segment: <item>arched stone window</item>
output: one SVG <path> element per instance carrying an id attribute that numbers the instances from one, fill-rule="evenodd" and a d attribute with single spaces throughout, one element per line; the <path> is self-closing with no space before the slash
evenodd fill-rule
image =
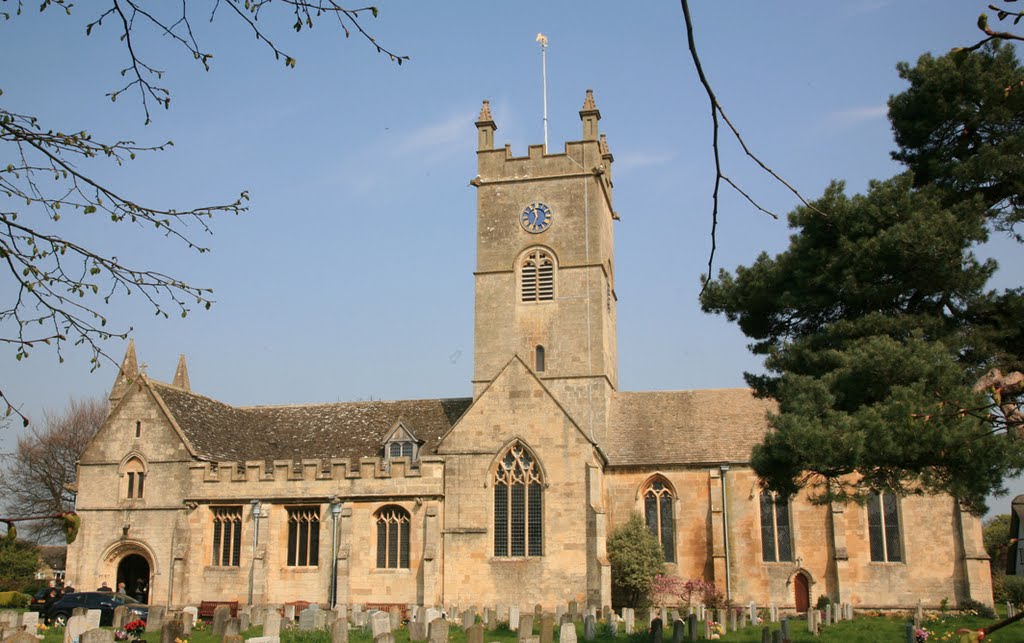
<path id="1" fill-rule="evenodd" d="M 517 443 L 507 449 L 498 462 L 494 475 L 494 556 L 501 557 L 538 556 L 543 555 L 543 481 L 540 466 L 524 445 Z"/>
<path id="2" fill-rule="evenodd" d="M 789 515 L 789 500 L 771 492 L 764 491 L 760 495 L 761 538 L 762 546 L 762 560 L 766 562 L 774 562 L 793 561 L 792 532 Z"/>
<path id="3" fill-rule="evenodd" d="M 122 470 L 125 480 L 123 497 L 130 499 L 141 499 L 144 497 L 146 477 L 146 469 L 145 465 L 139 457 L 132 457 L 123 465 Z"/>
<path id="4" fill-rule="evenodd" d="M 671 488 L 664 479 L 659 476 L 652 479 L 645 485 L 643 494 L 645 522 L 648 528 L 661 544 L 666 562 L 675 562 L 674 515 L 673 502 L 674 496 Z"/>
<path id="5" fill-rule="evenodd" d="M 399 506 L 390 505 L 381 508 L 376 514 L 377 534 L 377 568 L 400 568 L 407 569 L 411 566 L 409 560 L 410 544 L 410 513 Z"/>
<path id="6" fill-rule="evenodd" d="M 548 251 L 536 247 L 525 254 L 520 265 L 521 291 L 521 302 L 529 302 L 550 301 L 554 299 L 554 280 L 555 266 L 554 259 Z"/>
<path id="7" fill-rule="evenodd" d="M 535 369 L 538 373 L 545 371 L 546 354 L 544 346 L 538 344 L 535 348 Z"/>

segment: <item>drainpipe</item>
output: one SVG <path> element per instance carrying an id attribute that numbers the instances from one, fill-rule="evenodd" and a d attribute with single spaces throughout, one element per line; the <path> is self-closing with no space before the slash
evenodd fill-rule
<path id="1" fill-rule="evenodd" d="M 731 573 L 729 540 L 728 527 L 728 506 L 727 483 L 726 474 L 730 468 L 728 465 L 720 465 L 721 474 L 722 494 L 723 520 L 724 546 L 725 558 L 726 585 L 725 592 L 727 600 L 731 600 Z"/>
<path id="2" fill-rule="evenodd" d="M 254 533 L 252 553 L 252 559 L 250 565 L 248 595 L 248 605 L 253 606 L 255 563 L 258 543 L 259 529 L 259 520 L 261 513 L 261 502 L 255 499 L 250 501 L 254 527 Z"/>

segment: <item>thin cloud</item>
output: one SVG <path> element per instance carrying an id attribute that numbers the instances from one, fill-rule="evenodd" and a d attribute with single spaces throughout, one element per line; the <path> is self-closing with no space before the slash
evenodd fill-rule
<path id="1" fill-rule="evenodd" d="M 628 152 L 620 155 L 615 161 L 614 165 L 617 170 L 627 170 L 641 168 L 668 163 L 673 160 L 672 155 L 662 152 Z"/>
<path id="2" fill-rule="evenodd" d="M 826 125 L 835 128 L 846 128 L 855 126 L 865 122 L 880 119 L 884 119 L 887 115 L 888 109 L 886 104 L 852 108 L 837 111 L 830 114 L 826 120 Z"/>
<path id="3" fill-rule="evenodd" d="M 405 134 L 400 134 L 401 140 L 399 147 L 405 152 L 418 151 L 430 148 L 454 144 L 466 138 L 472 131 L 472 124 L 475 120 L 473 114 L 467 112 L 454 114 L 442 121 L 428 125 Z"/>

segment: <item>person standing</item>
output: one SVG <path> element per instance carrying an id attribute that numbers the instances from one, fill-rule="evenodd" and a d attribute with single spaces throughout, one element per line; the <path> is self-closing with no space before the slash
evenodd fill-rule
<path id="1" fill-rule="evenodd" d="M 104 580 L 99 588 L 97 588 L 96 592 L 112 593 L 113 591 Z"/>

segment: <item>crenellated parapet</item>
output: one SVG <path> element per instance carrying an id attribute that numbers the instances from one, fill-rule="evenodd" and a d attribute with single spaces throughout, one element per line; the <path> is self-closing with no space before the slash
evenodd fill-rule
<path id="1" fill-rule="evenodd" d="M 443 461 L 439 459 L 420 459 L 414 466 L 407 457 L 387 459 L 380 458 L 284 459 L 265 461 L 225 462 L 196 462 L 189 465 L 191 494 L 198 497 L 230 499 L 257 496 L 324 496 L 427 495 L 442 494 Z"/>

